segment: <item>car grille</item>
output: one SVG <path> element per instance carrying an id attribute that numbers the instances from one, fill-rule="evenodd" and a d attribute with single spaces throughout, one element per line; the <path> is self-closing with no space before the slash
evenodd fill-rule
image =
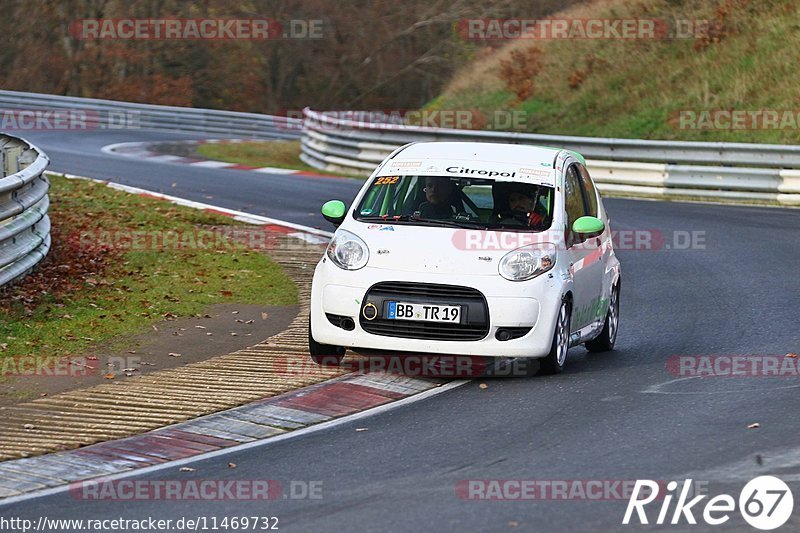
<path id="1" fill-rule="evenodd" d="M 488 306 L 482 293 L 474 289 L 460 286 L 403 282 L 383 282 L 370 287 L 363 302 L 372 302 L 379 310 L 379 316 L 373 320 L 367 320 L 361 315 L 359 320 L 362 328 L 369 333 L 385 336 L 431 340 L 472 341 L 483 339 L 489 333 L 489 321 Z M 384 319 L 382 314 L 384 307 L 384 303 L 390 301 L 400 301 L 447 305 L 463 305 L 466 313 L 466 323 L 458 324 Z"/>

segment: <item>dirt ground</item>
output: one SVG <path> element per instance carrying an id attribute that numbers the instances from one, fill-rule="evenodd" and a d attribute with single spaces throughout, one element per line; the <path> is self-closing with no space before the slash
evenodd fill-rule
<path id="1" fill-rule="evenodd" d="M 2 378 L 0 378 L 0 406 L 7 406 L 45 396 L 104 383 L 120 383 L 131 377 L 162 369 L 177 367 L 225 354 L 252 346 L 284 330 L 299 312 L 297 306 L 269 306 L 230 304 L 219 304 L 210 307 L 199 317 L 165 320 L 153 325 L 151 330 L 124 340 L 124 349 L 108 347 L 99 346 L 86 352 L 84 356 L 49 361 L 46 354 L 33 360 L 0 361 L 3 366 Z"/>

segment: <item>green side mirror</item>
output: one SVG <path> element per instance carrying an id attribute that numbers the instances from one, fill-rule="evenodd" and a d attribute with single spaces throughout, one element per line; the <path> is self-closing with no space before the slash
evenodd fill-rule
<path id="1" fill-rule="evenodd" d="M 578 234 L 585 234 L 602 233 L 605 228 L 604 222 L 598 218 L 590 216 L 584 216 L 579 218 L 573 223 L 572 230 Z"/>
<path id="2" fill-rule="evenodd" d="M 344 220 L 346 212 L 346 206 L 341 200 L 330 200 L 323 205 L 321 211 L 324 218 L 336 226 L 339 226 Z"/>

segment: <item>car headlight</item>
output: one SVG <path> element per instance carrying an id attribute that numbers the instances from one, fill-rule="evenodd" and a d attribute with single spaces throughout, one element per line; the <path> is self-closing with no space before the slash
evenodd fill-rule
<path id="1" fill-rule="evenodd" d="M 556 246 L 550 243 L 543 243 L 530 245 L 511 251 L 502 258 L 499 264 L 499 274 L 506 279 L 513 281 L 522 281 L 530 279 L 550 270 L 554 265 L 556 261 Z"/>
<path id="2" fill-rule="evenodd" d="M 369 251 L 365 242 L 360 238 L 354 234 L 345 230 L 338 230 L 329 244 L 326 252 L 331 261 L 339 267 L 346 270 L 357 270 L 364 267 L 367 263 L 369 258 Z"/>

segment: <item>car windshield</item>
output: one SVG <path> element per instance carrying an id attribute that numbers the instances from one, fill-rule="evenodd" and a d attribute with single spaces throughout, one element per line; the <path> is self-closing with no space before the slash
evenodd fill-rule
<path id="1" fill-rule="evenodd" d="M 355 212 L 355 218 L 364 221 L 418 225 L 439 225 L 525 231 L 545 231 L 551 226 L 554 201 L 554 191 L 552 187 L 534 184 L 474 178 L 456 178 L 444 176 L 382 176 L 374 179 Z"/>

